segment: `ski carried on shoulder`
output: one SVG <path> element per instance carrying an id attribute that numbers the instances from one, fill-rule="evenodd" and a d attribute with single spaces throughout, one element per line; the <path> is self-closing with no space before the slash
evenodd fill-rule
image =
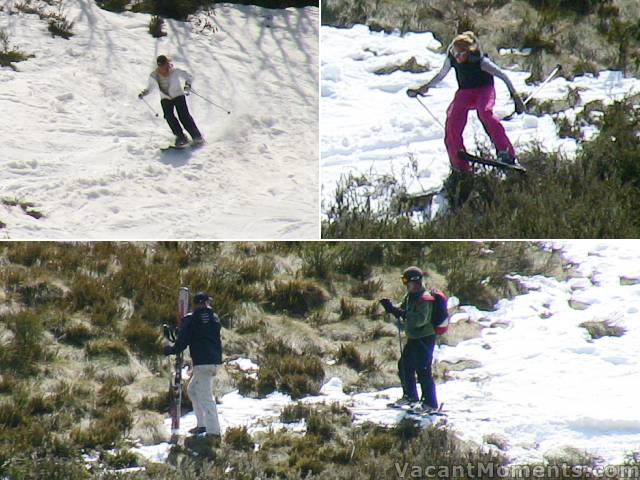
<path id="1" fill-rule="evenodd" d="M 179 434 L 181 413 L 182 393 L 182 380 L 183 358 L 182 353 L 177 353 L 175 359 L 173 369 L 169 373 L 169 411 L 171 418 L 171 429 L 172 437 Z M 185 287 L 181 287 L 179 291 L 178 298 L 177 320 L 175 329 L 168 325 L 164 325 L 164 336 L 171 342 L 175 343 L 182 320 L 187 313 L 188 309 L 188 302 L 189 290 Z"/>
<path id="2" fill-rule="evenodd" d="M 526 173 L 527 170 L 521 165 L 517 163 L 512 164 L 499 161 L 499 160 L 481 157 L 467 153 L 466 151 L 460 150 L 457 154 L 460 159 L 473 163 L 496 167 L 498 168 L 514 170 L 519 172 Z"/>

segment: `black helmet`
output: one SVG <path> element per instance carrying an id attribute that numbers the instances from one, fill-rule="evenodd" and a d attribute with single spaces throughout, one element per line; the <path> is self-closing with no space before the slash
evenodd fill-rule
<path id="1" fill-rule="evenodd" d="M 410 281 L 421 281 L 423 277 L 423 273 L 421 269 L 415 266 L 411 266 L 404 270 L 402 275 L 402 279 L 405 284 Z"/>
<path id="2" fill-rule="evenodd" d="M 198 292 L 194 297 L 194 303 L 197 304 L 203 304 L 207 302 L 210 298 L 207 293 L 202 292 Z"/>
<path id="3" fill-rule="evenodd" d="M 160 66 L 164 65 L 169 62 L 169 60 L 165 55 L 161 55 L 157 57 L 157 65 Z"/>

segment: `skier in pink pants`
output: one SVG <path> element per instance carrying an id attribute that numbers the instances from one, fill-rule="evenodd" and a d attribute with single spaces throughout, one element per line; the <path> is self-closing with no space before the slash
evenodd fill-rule
<path id="1" fill-rule="evenodd" d="M 453 66 L 459 87 L 452 102 L 448 108 L 445 126 L 445 143 L 452 168 L 461 171 L 471 171 L 470 163 L 458 157 L 458 151 L 465 150 L 462 134 L 467 121 L 468 112 L 475 109 L 479 118 L 496 149 L 498 159 L 503 162 L 514 164 L 516 160 L 515 151 L 502 125 L 493 112 L 495 101 L 494 75 L 504 81 L 515 103 L 516 113 L 525 112 L 525 105 L 511 82 L 501 69 L 496 65 L 481 51 L 477 38 L 473 32 L 468 31 L 456 36 L 447 51 L 447 56 L 439 73 L 427 83 L 416 89 L 407 89 L 407 95 L 411 97 L 424 96 L 429 88 L 440 82 Z"/>

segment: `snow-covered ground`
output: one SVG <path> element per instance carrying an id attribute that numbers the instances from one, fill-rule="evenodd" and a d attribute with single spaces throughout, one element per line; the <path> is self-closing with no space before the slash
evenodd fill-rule
<path id="1" fill-rule="evenodd" d="M 320 111 L 322 200 L 328 204 L 333 200 L 333 193 L 340 176 L 352 172 L 358 174 L 372 171 L 382 174 L 393 172 L 397 177 L 412 155 L 418 163 L 418 177 L 408 179 L 410 192 L 428 191 L 440 187 L 450 168 L 443 140 L 443 129 L 416 100 L 407 97 L 406 89 L 424 84 L 440 71 L 445 55 L 437 52 L 441 45 L 430 33 L 400 35 L 371 32 L 366 26 L 358 25 L 347 30 L 321 26 L 321 107 Z M 599 98 L 606 103 L 640 89 L 640 80 L 624 78 L 620 72 L 604 71 L 596 78 L 590 75 L 576 78 L 572 83 L 560 78 L 551 82 L 537 95 L 537 99 L 565 99 L 569 88 L 579 88 L 583 103 Z M 559 149 L 571 157 L 578 146 L 573 139 L 559 139 L 551 116 L 522 115 L 504 123 L 507 133 L 517 150 L 536 141 L 549 150 Z M 443 125 L 447 108 L 458 86 L 452 70 L 443 81 L 421 100 Z M 473 152 L 477 139 L 481 145 L 490 141 L 475 114 L 471 111 L 464 136 L 467 149 Z M 429 67 L 429 72 L 418 74 L 398 71 L 390 75 L 377 75 L 373 72 L 383 67 L 403 64 L 412 57 Z M 503 117 L 513 112 L 513 102 L 504 83 L 496 78 L 497 97 L 495 111 L 498 116 Z M 531 92 L 538 87 L 525 85 L 528 72 L 514 71 L 496 54 L 495 62 L 502 65 L 519 92 Z M 584 132 L 588 138 L 593 130 Z M 570 118 L 576 112 L 568 111 Z"/>
<path id="2" fill-rule="evenodd" d="M 45 217 L 38 220 L 24 214 L 20 208 L 0 204 L 0 220 L 8 225 L 0 234 L 13 239 L 98 239 L 221 238 L 234 239 L 267 238 L 318 238 L 318 8 L 275 10 L 218 3 L 211 17 L 201 13 L 198 22 L 166 21 L 167 36 L 156 40 L 148 32 L 149 14 L 116 14 L 99 9 L 93 0 L 64 0 L 63 13 L 74 23 L 72 39 L 52 38 L 36 15 L 15 12 L 16 0 L 7 0 L 0 14 L 0 27 L 8 32 L 11 44 L 36 57 L 17 64 L 19 73 L 7 68 L 0 68 L 1 145 L 0 164 L 0 197 L 32 202 Z M 198 150 L 160 152 L 174 139 L 163 117 L 156 118 L 136 96 L 145 87 L 158 54 L 171 55 L 175 64 L 195 74 L 194 90 L 233 113 L 229 115 L 193 94 L 187 99 L 192 114 L 208 143 Z M 146 98 L 155 110 L 161 112 L 157 90 Z M 203 26 L 207 21 L 219 27 L 217 33 Z"/>
<path id="3" fill-rule="evenodd" d="M 591 452 L 610 464 L 621 463 L 626 453 L 640 451 L 640 420 L 637 407 L 638 387 L 640 383 L 640 325 L 637 320 L 640 309 L 640 241 L 575 241 L 549 244 L 548 248 L 560 249 L 566 261 L 576 265 L 575 276 L 566 282 L 541 276 L 517 278 L 529 291 L 498 303 L 495 311 L 485 312 L 464 305 L 452 318 L 452 323 L 470 318 L 486 327 L 478 338 L 463 342 L 454 347 L 443 346 L 436 349 L 436 360 L 443 361 L 473 360 L 480 363 L 477 368 L 451 372 L 452 379 L 438 386 L 439 400 L 445 403 L 449 425 L 463 438 L 482 444 L 486 435 L 501 436 L 508 442 L 507 454 L 516 463 L 539 461 L 567 446 Z M 287 426 L 281 424 L 277 417 L 282 408 L 292 402 L 289 397 L 276 392 L 265 399 L 242 398 L 236 391 L 223 396 L 219 411 L 223 430 L 231 426 L 247 426 L 250 432 L 284 428 L 304 432 L 304 422 Z M 402 396 L 400 387 L 352 395 L 343 393 L 341 380 L 333 377 L 324 385 L 320 396 L 305 398 L 305 402 L 339 402 L 349 407 L 357 419 L 391 426 L 403 417 L 404 413 L 385 408 L 386 403 Z M 606 337 L 592 341 L 585 329 L 578 326 L 583 322 L 609 320 L 627 330 L 623 337 Z M 157 461 L 165 459 L 170 445 L 141 447 L 138 451 Z M 184 432 L 196 425 L 193 413 L 183 416 L 181 427 Z M 257 366 L 247 361 L 237 361 L 236 366 L 253 371 Z M 170 422 L 167 418 L 166 429 L 170 431 Z"/>

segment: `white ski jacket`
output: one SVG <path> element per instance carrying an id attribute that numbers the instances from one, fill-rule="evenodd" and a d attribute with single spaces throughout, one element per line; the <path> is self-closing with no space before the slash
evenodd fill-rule
<path id="1" fill-rule="evenodd" d="M 178 68 L 171 68 L 168 77 L 168 90 L 163 89 L 160 84 L 159 78 L 160 76 L 156 69 L 150 74 L 147 88 L 142 91 L 142 96 L 146 96 L 157 87 L 160 91 L 160 95 L 162 99 L 172 99 L 185 94 L 181 80 L 184 79 L 186 84 L 191 84 L 193 77 L 189 72 Z"/>

